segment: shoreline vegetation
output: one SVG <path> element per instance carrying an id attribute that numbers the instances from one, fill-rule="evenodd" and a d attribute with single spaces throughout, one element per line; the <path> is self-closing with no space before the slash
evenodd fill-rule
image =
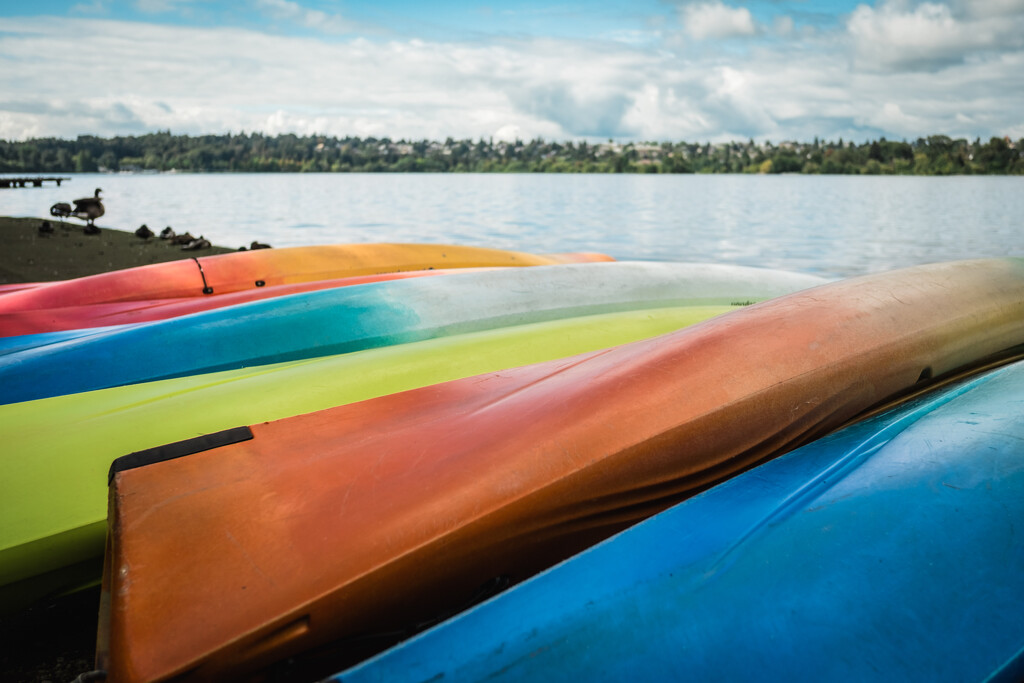
<path id="1" fill-rule="evenodd" d="M 858 144 L 850 141 L 772 142 L 687 143 L 683 142 L 606 143 L 478 140 L 413 141 L 382 138 L 246 134 L 187 136 L 165 132 L 109 138 L 82 135 L 75 139 L 39 138 L 22 141 L 0 140 L 0 173 L 175 172 L 435 172 L 516 173 L 767 173 L 895 175 L 1024 175 L 1024 141 L 994 136 L 987 142 L 935 135 L 909 142 L 881 139 Z"/>

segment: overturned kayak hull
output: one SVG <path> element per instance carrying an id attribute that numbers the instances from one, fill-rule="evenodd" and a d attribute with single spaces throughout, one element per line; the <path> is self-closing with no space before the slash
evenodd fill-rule
<path id="1" fill-rule="evenodd" d="M 257 671 L 283 661 L 307 662 L 312 672 L 358 659 L 471 604 L 488 587 L 521 580 L 652 514 L 751 467 L 837 428 L 872 406 L 989 358 L 1014 353 L 1024 342 L 1024 262 L 1010 259 L 938 264 L 829 284 L 748 307 L 661 337 L 571 358 L 450 382 L 297 417 L 221 433 L 210 438 L 134 456 L 113 468 L 109 502 L 110 528 L 98 662 L 115 680 L 216 679 Z"/>
<path id="2" fill-rule="evenodd" d="M 1024 677 L 1024 540 L 1015 532 L 1024 516 L 1024 364 L 1018 363 L 914 401 L 807 446 L 735 478 L 628 531 L 480 607 L 334 679 L 334 683 L 446 680 L 724 680 L 1016 681 Z"/>
<path id="3" fill-rule="evenodd" d="M 728 305 L 740 297 L 766 298 L 821 283 L 821 278 L 761 269 L 699 264 L 587 263 L 527 268 L 503 268 L 438 277 L 398 280 L 296 294 L 137 325 L 89 331 L 83 336 L 0 355 L 0 403 L 12 403 L 174 377 L 336 354 L 481 330 L 582 315 L 678 305 Z"/>
<path id="4" fill-rule="evenodd" d="M 145 299 L 22 310 L 0 314 L 0 345 L 4 337 L 44 334 L 65 331 L 149 322 L 248 302 L 310 291 L 392 280 L 473 271 L 472 267 L 454 270 L 437 269 L 366 275 L 273 286 L 264 286 L 216 296 Z M 64 335 L 64 340 L 74 335 Z"/>
<path id="5" fill-rule="evenodd" d="M 441 268 L 528 266 L 613 260 L 608 256 L 588 253 L 540 255 L 492 249 L 451 245 L 380 243 L 266 249 L 186 259 L 132 268 L 35 286 L 5 293 L 0 300 L 0 313 L 111 302 L 184 297 L 205 297 L 264 287 L 363 275 Z"/>

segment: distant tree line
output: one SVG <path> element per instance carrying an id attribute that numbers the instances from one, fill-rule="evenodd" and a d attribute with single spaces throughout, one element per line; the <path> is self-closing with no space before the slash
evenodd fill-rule
<path id="1" fill-rule="evenodd" d="M 759 143 L 750 141 L 712 144 L 680 142 L 608 143 L 475 140 L 416 141 L 381 138 L 246 134 L 187 136 L 166 131 L 146 135 L 108 138 L 81 136 L 75 139 L 41 138 L 19 141 L 0 140 L 0 173 L 59 173 L 109 171 L 266 172 L 537 172 L 622 173 L 774 173 L 938 175 L 969 174 L 1024 174 L 1024 140 L 994 137 L 986 142 L 936 135 L 910 142 L 881 139 L 860 144 L 838 141 Z"/>

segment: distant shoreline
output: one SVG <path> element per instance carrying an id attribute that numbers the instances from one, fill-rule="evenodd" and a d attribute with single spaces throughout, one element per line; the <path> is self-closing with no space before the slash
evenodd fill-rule
<path id="1" fill-rule="evenodd" d="M 789 173 L 839 175 L 1024 175 L 1024 139 L 1014 141 L 1007 136 L 972 141 L 934 134 L 911 142 L 880 139 L 857 144 L 849 141 L 772 142 L 737 141 L 721 143 L 677 142 L 549 142 L 542 139 L 505 141 L 462 139 L 441 141 L 351 137 L 244 134 L 187 136 L 166 132 L 111 138 L 80 136 L 74 140 L 40 138 L 23 141 L 0 141 L 0 174 L 120 172 L 374 172 L 397 173 L 424 172 L 523 173 Z"/>
<path id="2" fill-rule="evenodd" d="M 49 281 L 74 278 L 143 265 L 235 251 L 230 248 L 215 246 L 195 251 L 182 250 L 181 245 L 173 245 L 157 236 L 146 239 L 137 237 L 134 233 L 102 226 L 99 235 L 86 235 L 80 222 L 68 220 L 62 222 L 58 219 L 0 217 L 0 284 L 11 284 Z M 40 226 L 45 222 L 49 222 L 52 232 L 40 232 Z M 154 228 L 155 233 L 163 228 Z"/>

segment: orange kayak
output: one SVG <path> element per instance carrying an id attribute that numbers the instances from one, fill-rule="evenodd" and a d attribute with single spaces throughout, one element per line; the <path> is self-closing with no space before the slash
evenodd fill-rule
<path id="1" fill-rule="evenodd" d="M 537 255 L 513 251 L 451 245 L 382 243 L 335 245 L 255 250 L 172 261 L 39 285 L 9 292 L 0 297 L 0 313 L 111 302 L 207 296 L 271 286 L 392 272 L 446 268 L 551 265 L 569 263 L 614 260 L 605 255 L 586 253 Z"/>
<path id="2" fill-rule="evenodd" d="M 1017 352 L 1024 342 L 1024 260 L 1004 259 L 938 264 L 837 282 L 757 304 L 670 334 L 576 357 L 448 382 L 275 422 L 251 425 L 124 457 L 111 468 L 108 542 L 96 664 L 114 681 L 222 680 L 289 664 L 308 676 L 334 672 L 472 604 L 489 591 L 521 580 L 742 470 L 811 441 L 877 405 L 983 362 Z"/>

